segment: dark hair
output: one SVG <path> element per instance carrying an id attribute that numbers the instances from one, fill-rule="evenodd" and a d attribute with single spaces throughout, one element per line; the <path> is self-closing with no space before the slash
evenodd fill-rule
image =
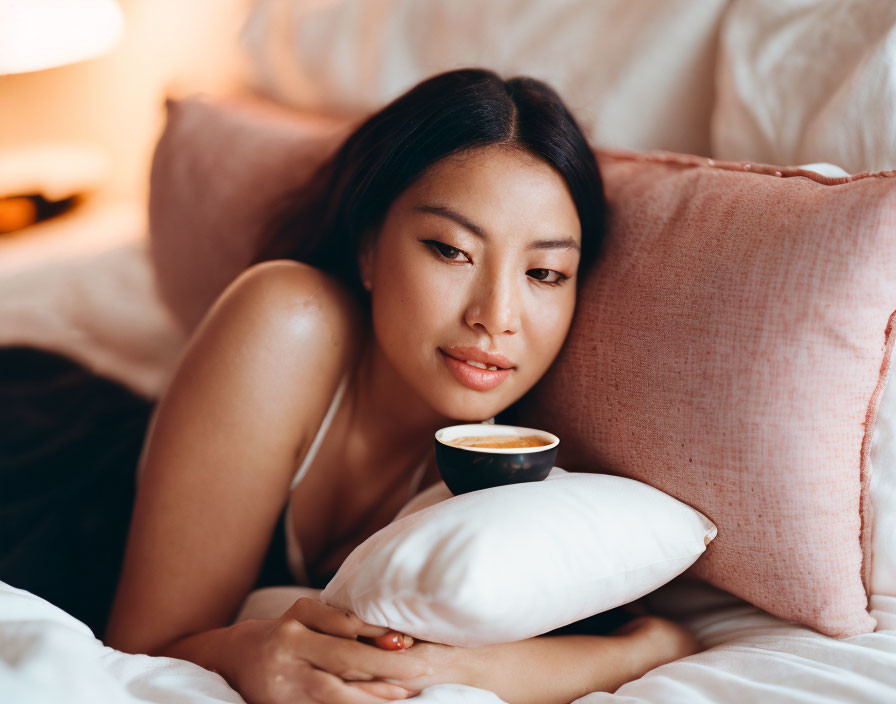
<path id="1" fill-rule="evenodd" d="M 357 264 L 357 252 L 363 235 L 380 227 L 392 202 L 432 165 L 450 155 L 476 147 L 499 145 L 525 150 L 553 167 L 566 182 L 578 213 L 582 234 L 578 284 L 596 255 L 604 238 L 605 206 L 602 183 L 596 160 L 579 126 L 557 93 L 545 83 L 525 76 L 505 80 L 490 70 L 467 68 L 440 73 L 422 82 L 362 122 L 329 160 L 323 163 L 304 186 L 289 194 L 268 225 L 266 242 L 253 261 L 286 258 L 307 262 L 339 277 L 360 300 L 366 299 Z"/>

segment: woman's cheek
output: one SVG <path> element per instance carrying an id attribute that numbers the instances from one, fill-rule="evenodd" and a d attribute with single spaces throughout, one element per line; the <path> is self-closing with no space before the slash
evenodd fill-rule
<path id="1" fill-rule="evenodd" d="M 420 267 L 413 277 L 408 277 L 405 293 L 407 309 L 414 309 L 415 330 L 427 331 L 451 329 L 453 324 L 462 319 L 461 313 L 465 296 L 465 279 L 456 271 L 451 271 L 447 265 L 432 267 Z M 458 335 L 456 329 L 453 334 Z M 444 339 L 438 341 L 444 343 Z"/>
<path id="2" fill-rule="evenodd" d="M 532 315 L 526 317 L 527 342 L 530 343 L 533 354 L 529 361 L 538 368 L 537 377 L 541 377 L 551 365 L 562 347 L 569 331 L 575 301 L 566 299 L 553 305 L 533 306 Z"/>
<path id="3" fill-rule="evenodd" d="M 414 310 L 425 291 L 421 291 L 417 273 L 407 263 L 399 262 L 382 277 L 377 277 L 372 294 L 374 301 L 374 307 L 380 314 L 400 323 L 410 315 L 414 315 Z"/>
<path id="4" fill-rule="evenodd" d="M 421 266 L 419 261 L 401 265 L 397 270 L 406 273 L 386 280 L 372 291 L 374 322 L 381 344 L 391 352 L 390 357 L 403 360 L 403 369 L 409 370 L 408 364 L 414 360 L 423 367 L 417 368 L 415 373 L 431 373 L 427 361 L 435 347 L 455 340 L 459 333 L 452 324 L 456 318 L 454 303 L 457 299 L 457 287 L 444 272 L 440 272 L 437 267 Z M 414 349 L 422 356 L 417 359 Z"/>

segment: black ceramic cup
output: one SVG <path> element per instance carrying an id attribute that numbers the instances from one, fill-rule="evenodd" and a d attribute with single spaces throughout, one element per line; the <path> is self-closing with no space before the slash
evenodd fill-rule
<path id="1" fill-rule="evenodd" d="M 554 465 L 560 438 L 543 430 L 508 425 L 464 424 L 442 428 L 435 433 L 435 446 L 437 467 L 448 488 L 456 495 L 482 489 L 515 483 L 539 481 L 545 479 Z M 548 444 L 532 447 L 490 448 L 456 446 L 448 443 L 462 437 L 502 436 L 510 439 L 533 435 L 541 438 Z"/>

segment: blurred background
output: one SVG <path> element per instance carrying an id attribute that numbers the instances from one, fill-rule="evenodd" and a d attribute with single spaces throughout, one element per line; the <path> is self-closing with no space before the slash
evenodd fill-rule
<path id="1" fill-rule="evenodd" d="M 308 166 L 324 152 L 321 141 L 328 131 L 365 117 L 433 73 L 466 66 L 489 67 L 505 77 L 528 75 L 548 82 L 562 96 L 594 148 L 683 153 L 736 164 L 825 165 L 829 175 L 896 169 L 896 3 L 891 0 L 346 0 L 0 0 L 0 345 L 28 344 L 62 352 L 151 396 L 158 394 L 189 332 L 215 296 L 249 262 L 274 198 L 303 182 Z"/>
<path id="2" fill-rule="evenodd" d="M 242 81 L 243 68 L 236 38 L 247 9 L 248 0 L 60 0 L 0 0 L 0 189 L 0 198 L 43 186 L 60 191 L 49 195 L 65 197 L 69 188 L 81 194 L 78 216 L 86 220 L 77 235 L 55 237 L 49 221 L 18 236 L 0 233 L 0 272 L 25 267 L 37 257 L 45 259 L 79 251 L 91 251 L 144 235 L 149 169 L 154 146 L 165 123 L 164 99 L 200 92 L 227 92 Z M 53 251 L 26 245 L 30 236 L 44 241 Z M 64 220 L 70 226 L 74 211 Z"/>

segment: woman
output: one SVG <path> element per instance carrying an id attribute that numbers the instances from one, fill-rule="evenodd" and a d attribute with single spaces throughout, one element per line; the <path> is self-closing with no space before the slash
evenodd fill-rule
<path id="1" fill-rule="evenodd" d="M 684 630 L 658 618 L 639 618 L 610 635 L 561 635 L 472 650 L 421 642 L 402 652 L 390 652 L 367 641 L 388 632 L 312 599 L 300 599 L 277 618 L 231 622 L 257 577 L 284 503 L 288 501 L 287 528 L 300 548 L 310 584 L 323 583 L 353 548 L 392 519 L 416 489 L 439 480 L 431 453 L 433 431 L 449 424 L 489 419 L 519 399 L 547 370 L 562 346 L 572 319 L 578 284 L 601 244 L 604 209 L 601 181 L 593 155 L 571 115 L 553 90 L 533 79 L 503 80 L 490 71 L 468 69 L 445 73 L 425 81 L 362 123 L 291 206 L 258 260 L 225 290 L 197 328 L 149 427 L 122 574 L 106 633 L 106 644 L 123 650 L 184 658 L 221 673 L 249 702 L 365 703 L 404 698 L 437 681 L 489 688 L 510 703 L 565 703 L 596 689 L 613 689 L 659 664 L 694 651 L 694 643 Z"/>

